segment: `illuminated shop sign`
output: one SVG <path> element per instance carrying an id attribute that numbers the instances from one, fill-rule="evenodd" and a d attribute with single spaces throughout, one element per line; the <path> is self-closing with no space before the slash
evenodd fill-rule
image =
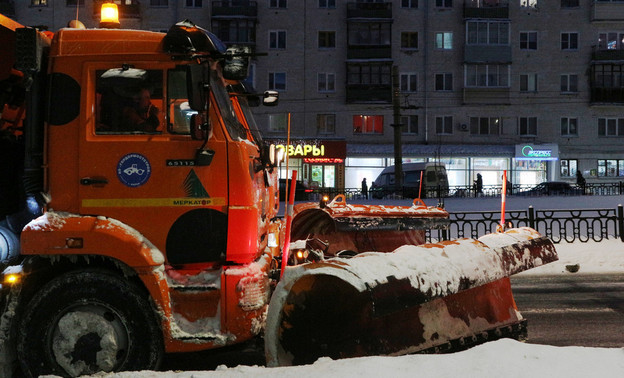
<path id="1" fill-rule="evenodd" d="M 288 145 L 288 156 L 291 157 L 321 156 L 325 156 L 325 146 L 323 145 L 318 146 L 314 145 L 302 144 L 296 145 Z M 280 144 L 274 145 L 275 149 L 285 150 L 287 146 Z"/>
<path id="2" fill-rule="evenodd" d="M 523 144 L 521 145 L 516 145 L 516 160 L 539 160 L 543 161 L 558 160 L 558 146 L 555 144 L 539 145 Z"/>
<path id="3" fill-rule="evenodd" d="M 304 158 L 306 163 L 343 163 L 346 158 L 346 142 L 341 140 L 300 140 L 291 141 L 287 148 L 285 140 L 277 140 L 271 141 L 271 146 L 276 149 L 280 149 L 287 152 L 290 158 Z"/>
<path id="4" fill-rule="evenodd" d="M 304 163 L 313 164 L 340 164 L 344 162 L 344 159 L 338 158 L 304 158 Z"/>

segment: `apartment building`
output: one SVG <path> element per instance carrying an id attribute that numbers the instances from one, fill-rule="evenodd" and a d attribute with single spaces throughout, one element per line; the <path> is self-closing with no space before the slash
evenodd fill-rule
<path id="1" fill-rule="evenodd" d="M 394 163 L 395 147 L 400 145 L 403 162 L 438 161 L 446 164 L 451 185 L 469 185 L 480 172 L 485 185 L 500 185 L 503 170 L 509 171 L 512 183 L 528 185 L 547 180 L 574 181 L 578 169 L 591 182 L 624 180 L 624 1 L 594 0 L 403 0 L 381 1 L 306 0 L 140 0 L 115 0 L 120 5 L 121 27 L 165 31 L 175 22 L 187 18 L 213 32 L 229 44 L 244 44 L 260 54 L 254 59 L 249 83 L 259 92 L 269 89 L 280 91 L 280 104 L 275 107 L 257 107 L 254 113 L 267 141 L 284 145 L 289 130 L 293 147 L 289 165 L 309 184 L 328 187 L 357 187 L 364 176 L 371 182 L 384 167 Z M 100 0 L 0 0 L 0 11 L 27 25 L 45 26 L 52 31 L 65 26 L 70 19 L 78 17 L 88 28 L 98 25 Z"/>

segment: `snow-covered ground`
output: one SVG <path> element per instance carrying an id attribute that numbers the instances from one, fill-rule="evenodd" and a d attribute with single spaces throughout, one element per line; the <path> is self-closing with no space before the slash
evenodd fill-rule
<path id="1" fill-rule="evenodd" d="M 257 366 L 220 367 L 213 371 L 163 372 L 130 372 L 96 375 L 100 378 L 152 378 L 255 377 L 295 377 L 299 378 L 310 377 L 429 377 L 444 378 L 473 377 L 553 377 L 575 378 L 580 377 L 624 377 L 624 348 L 557 347 L 524 343 L 505 339 L 484 344 L 463 352 L 443 355 L 417 355 L 394 357 L 373 357 L 338 360 L 323 358 L 311 365 L 296 367 L 268 368 Z M 559 255 L 558 262 L 524 272 L 522 275 L 585 274 L 624 273 L 624 243 L 614 238 L 599 242 L 577 243 L 563 243 L 555 245 Z M 561 209 L 565 208 L 580 209 L 613 208 L 624 202 L 624 196 L 598 197 L 574 197 L 510 198 L 506 208 L 526 209 L 530 203 L 537 209 Z M 476 198 L 478 199 L 446 200 L 446 207 L 449 211 L 472 210 L 497 210 L 500 206 L 500 199 L 492 198 Z M 578 273 L 570 273 L 565 265 L 580 265 Z M 426 204 L 433 205 L 432 199 Z"/>

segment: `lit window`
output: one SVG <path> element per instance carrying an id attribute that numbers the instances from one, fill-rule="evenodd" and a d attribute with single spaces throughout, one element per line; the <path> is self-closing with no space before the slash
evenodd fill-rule
<path id="1" fill-rule="evenodd" d="M 435 35 L 435 48 L 438 49 L 447 50 L 451 50 L 452 48 L 452 41 L 453 33 L 451 32 L 436 32 Z"/>
<path id="2" fill-rule="evenodd" d="M 379 115 L 372 116 L 360 115 L 354 115 L 353 118 L 353 130 L 354 134 L 383 134 L 383 116 Z"/>

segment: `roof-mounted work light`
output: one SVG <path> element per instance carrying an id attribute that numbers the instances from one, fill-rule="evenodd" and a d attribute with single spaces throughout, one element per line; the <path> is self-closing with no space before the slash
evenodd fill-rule
<path id="1" fill-rule="evenodd" d="M 113 29 L 120 28 L 119 15 L 117 5 L 113 3 L 103 3 L 101 9 L 101 15 L 100 28 L 109 28 Z"/>

